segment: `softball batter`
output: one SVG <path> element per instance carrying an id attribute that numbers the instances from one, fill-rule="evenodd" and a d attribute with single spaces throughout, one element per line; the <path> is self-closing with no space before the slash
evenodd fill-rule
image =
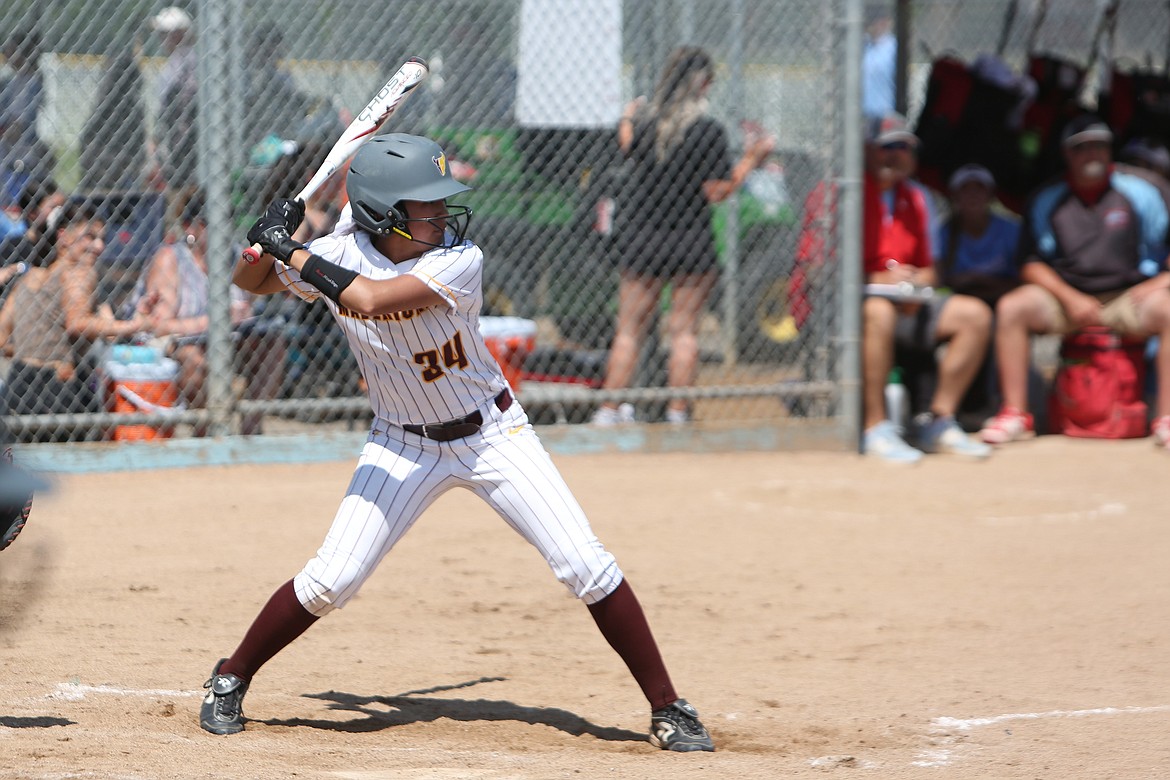
<path id="1" fill-rule="evenodd" d="M 443 150 L 428 138 L 395 133 L 371 139 L 355 156 L 345 182 L 353 219 L 343 219 L 333 233 L 305 247 L 289 238 L 303 217 L 303 204 L 285 200 L 273 202 L 247 235 L 266 252 L 257 264 L 238 263 L 233 282 L 249 291 L 263 294 L 289 290 L 307 302 L 322 296 L 348 339 L 367 384 L 375 419 L 344 499 L 316 556 L 268 600 L 233 655 L 215 665 L 201 710 L 201 727 L 215 734 L 233 734 L 244 730 L 242 699 L 260 667 L 324 615 L 347 604 L 386 555 L 432 502 L 452 487 L 465 487 L 478 495 L 542 554 L 556 577 L 586 604 L 601 633 L 625 662 L 651 705 L 650 743 L 670 751 L 712 751 L 714 747 L 694 708 L 676 694 L 640 605 L 616 561 L 595 536 L 583 511 L 552 463 L 479 334 L 478 319 L 482 304 L 482 251 L 464 237 L 471 213 L 466 207 L 447 206 L 445 199 L 471 189 L 452 178 Z"/>

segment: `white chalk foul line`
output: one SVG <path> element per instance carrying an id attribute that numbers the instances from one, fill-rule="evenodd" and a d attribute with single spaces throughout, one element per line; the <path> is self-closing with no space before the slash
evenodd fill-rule
<path id="1" fill-rule="evenodd" d="M 1170 704 L 1146 707 L 1109 707 L 1078 710 L 1056 710 L 1047 712 L 1006 714 L 988 717 L 964 719 L 949 717 L 932 718 L 931 723 L 934 729 L 929 736 L 933 743 L 931 747 L 920 751 L 912 764 L 916 766 L 946 766 L 954 760 L 955 745 L 958 740 L 952 732 L 969 732 L 977 728 L 1005 722 L 1054 718 L 1073 718 L 1106 715 L 1139 714 L 1170 711 Z"/>
<path id="2" fill-rule="evenodd" d="M 1170 711 L 1170 704 L 1150 707 L 1112 707 L 1078 710 L 1060 710 L 1038 713 L 1008 714 L 986 718 L 963 719 L 944 717 L 933 719 L 932 724 L 944 729 L 966 730 L 1012 720 L 1031 720 L 1047 718 L 1076 717 L 1084 717 L 1098 715 L 1137 714 Z"/>
<path id="3" fill-rule="evenodd" d="M 49 698 L 70 701 L 76 701 L 83 700 L 87 694 L 102 694 L 126 696 L 159 697 L 197 697 L 203 695 L 198 691 L 187 691 L 160 689 L 126 689 L 109 686 L 93 686 L 74 683 L 58 683 L 54 692 L 49 694 Z"/>

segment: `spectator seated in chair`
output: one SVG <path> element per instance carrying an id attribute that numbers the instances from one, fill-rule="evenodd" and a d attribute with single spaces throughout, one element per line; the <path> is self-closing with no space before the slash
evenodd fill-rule
<path id="1" fill-rule="evenodd" d="M 953 293 L 979 298 L 993 310 L 1001 297 L 1019 285 L 1019 272 L 1015 261 L 1020 230 L 1019 219 L 996 208 L 997 186 L 992 173 L 983 165 L 967 164 L 958 168 L 948 179 L 951 213 L 941 228 L 936 246 L 935 268 L 940 286 Z M 961 403 L 957 415 L 966 430 L 978 430 L 986 419 L 998 410 L 998 390 L 993 349 L 989 350 L 974 381 Z"/>
<path id="2" fill-rule="evenodd" d="M 152 302 L 146 299 L 124 320 L 115 319 L 109 306 L 98 303 L 96 262 L 104 247 L 104 223 L 93 206 L 82 201 L 73 201 L 62 207 L 51 230 L 50 254 L 47 259 L 17 278 L 0 312 L 0 351 L 12 358 L 6 381 L 7 413 L 15 415 L 68 414 L 98 411 L 88 364 L 82 359 L 92 342 L 127 337 L 152 325 Z M 84 430 L 39 431 L 30 441 L 61 441 L 89 435 Z"/>
<path id="3" fill-rule="evenodd" d="M 198 193 L 185 203 L 180 216 L 183 238 L 163 244 L 145 267 L 130 297 L 129 307 L 137 307 L 142 300 L 152 301 L 154 318 L 150 330 L 137 335 L 149 338 L 164 354 L 178 362 L 180 371 L 178 383 L 181 402 L 187 408 L 204 408 L 206 404 L 205 384 L 207 373 L 206 353 L 210 295 L 207 259 L 208 238 L 203 195 Z M 235 326 L 248 315 L 248 302 L 242 290 L 232 287 L 231 321 Z M 203 426 L 196 426 L 195 435 L 200 436 L 206 433 Z"/>
<path id="4" fill-rule="evenodd" d="M 1004 405 L 981 433 L 984 442 L 998 445 L 1033 436 L 1036 430 L 1027 406 L 1027 377 L 1031 334 L 1050 333 L 1068 334 L 1085 328 L 1105 326 L 1125 336 L 1158 337 L 1163 346 L 1170 337 L 1170 273 L 1166 268 L 1167 229 L 1170 224 L 1170 188 L 1163 179 L 1144 169 L 1114 165 L 1112 157 L 1113 132 L 1102 120 L 1088 114 L 1070 121 L 1061 137 L 1067 167 L 1066 175 L 1034 192 L 1025 211 L 1019 253 L 1023 285 L 1004 296 L 998 303 L 995 342 Z M 1157 390 L 1153 435 L 1156 446 L 1170 450 L 1170 351 L 1162 348 L 1155 359 Z"/>
<path id="5" fill-rule="evenodd" d="M 955 412 L 982 364 L 990 337 L 992 312 L 985 302 L 967 295 L 935 295 L 924 301 L 907 302 L 871 294 L 863 301 L 863 450 L 866 455 L 900 463 L 916 463 L 924 452 L 943 452 L 974 458 L 986 458 L 991 448 L 968 437 L 955 421 Z M 931 260 L 930 221 L 926 190 L 909 180 L 915 169 L 917 141 L 898 114 L 870 123 L 865 154 L 863 264 L 867 284 L 935 287 L 938 281 Z M 886 418 L 884 384 L 894 364 L 896 346 L 931 352 L 941 343 L 948 345 L 938 366 L 937 381 L 926 412 L 918 417 L 914 436 L 919 449 L 910 446 L 894 423 Z"/>

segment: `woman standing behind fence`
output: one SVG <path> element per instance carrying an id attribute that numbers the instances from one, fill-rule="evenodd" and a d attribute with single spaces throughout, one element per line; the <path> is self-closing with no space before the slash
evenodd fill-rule
<path id="1" fill-rule="evenodd" d="M 635 375 L 640 349 L 665 284 L 672 286 L 669 320 L 670 350 L 667 381 L 672 388 L 692 385 L 698 372 L 698 318 L 717 278 L 717 255 L 711 225 L 711 204 L 727 199 L 771 152 L 775 140 L 769 137 L 751 139 L 734 167 L 730 166 L 726 131 L 708 115 L 707 95 L 715 76 L 710 55 L 700 48 L 683 46 L 670 55 L 650 104 L 640 97 L 626 107 L 618 128 L 618 143 L 633 166 L 626 190 L 620 194 L 622 228 L 619 234 L 620 269 L 619 310 L 604 386 L 607 390 L 627 387 Z M 604 425 L 632 421 L 632 408 L 609 403 L 599 408 L 593 416 L 593 424 Z M 674 398 L 667 408 L 667 420 L 681 424 L 690 418 L 686 400 Z"/>

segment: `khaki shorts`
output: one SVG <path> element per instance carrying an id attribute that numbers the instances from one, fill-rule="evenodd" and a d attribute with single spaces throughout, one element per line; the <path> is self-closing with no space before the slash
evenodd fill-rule
<path id="1" fill-rule="evenodd" d="M 1124 335 L 1149 336 L 1148 332 L 1142 329 L 1138 307 L 1127 291 L 1094 295 L 1103 305 L 1102 324 Z M 1066 313 L 1055 296 L 1045 289 L 1039 288 L 1046 300 L 1047 308 L 1047 318 L 1051 325 L 1051 333 L 1065 334 L 1080 329 L 1071 323 Z"/>

